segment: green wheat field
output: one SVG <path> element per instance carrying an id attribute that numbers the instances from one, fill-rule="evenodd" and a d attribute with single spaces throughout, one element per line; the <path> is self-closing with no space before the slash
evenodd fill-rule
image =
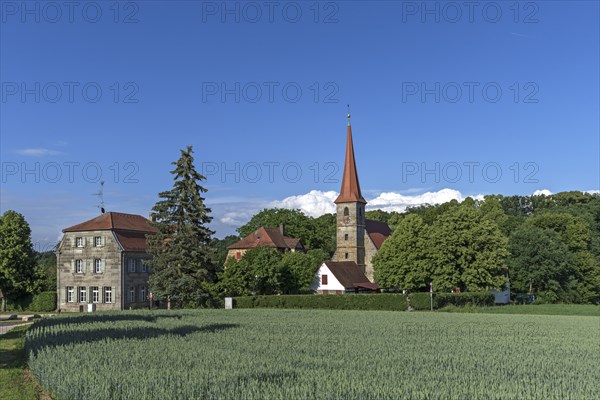
<path id="1" fill-rule="evenodd" d="M 591 316 L 516 315 L 358 311 L 238 309 L 231 310 L 137 311 L 88 315 L 63 315 L 36 323 L 27 333 L 26 348 L 30 368 L 45 388 L 58 399 L 420 399 L 600 399 L 600 318 Z"/>

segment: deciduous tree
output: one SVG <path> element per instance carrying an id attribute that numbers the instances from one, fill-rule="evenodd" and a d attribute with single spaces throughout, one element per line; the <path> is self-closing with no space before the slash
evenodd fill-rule
<path id="1" fill-rule="evenodd" d="M 22 215 L 12 210 L 8 210 L 0 218 L 0 289 L 5 297 L 2 300 L 2 310 L 5 310 L 5 298 L 14 300 L 21 296 L 32 293 L 35 285 L 35 257 L 31 241 L 31 231 L 29 225 Z"/>

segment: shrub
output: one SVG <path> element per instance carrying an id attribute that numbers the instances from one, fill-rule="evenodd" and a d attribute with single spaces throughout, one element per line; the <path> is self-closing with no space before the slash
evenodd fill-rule
<path id="1" fill-rule="evenodd" d="M 434 294 L 434 308 L 440 308 L 450 305 L 462 307 L 467 306 L 494 306 L 495 302 L 495 295 L 490 292 L 466 292 L 462 293 L 438 293 Z"/>
<path id="2" fill-rule="evenodd" d="M 415 310 L 430 310 L 431 306 L 430 293 L 426 292 L 418 292 L 409 294 L 408 298 L 408 302 L 410 307 Z"/>
<path id="3" fill-rule="evenodd" d="M 56 309 L 57 301 L 57 295 L 55 291 L 50 291 L 46 292 L 42 292 L 33 296 L 29 309 L 36 312 L 51 312 Z"/>
<path id="4" fill-rule="evenodd" d="M 334 309 L 357 310 L 380 310 L 403 311 L 407 310 L 407 305 L 406 296 L 401 294 L 346 294 L 342 295 L 290 295 L 252 296 L 238 297 L 234 298 L 234 308 L 289 308 L 312 309 Z"/>
<path id="5" fill-rule="evenodd" d="M 495 295 L 490 292 L 466 292 L 462 293 L 433 293 L 433 308 L 438 309 L 450 306 L 460 307 L 471 306 L 477 307 L 488 306 L 494 306 L 495 302 Z M 427 292 L 419 292 L 409 294 L 409 306 L 416 310 L 431 310 L 431 305 L 430 294 Z"/>
<path id="6" fill-rule="evenodd" d="M 32 296 L 28 294 L 27 295 L 23 295 L 18 298 L 14 299 L 6 299 L 6 311 L 13 311 L 20 312 L 29 309 L 30 305 L 32 301 Z"/>

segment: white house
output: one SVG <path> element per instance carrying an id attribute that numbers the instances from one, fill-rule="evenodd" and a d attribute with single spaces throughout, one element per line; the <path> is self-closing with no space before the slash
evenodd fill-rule
<path id="1" fill-rule="evenodd" d="M 320 267 L 315 276 L 315 279 L 310 288 L 313 291 L 320 294 L 338 294 L 379 291 L 379 286 L 369 281 L 360 267 L 353 261 L 343 261 L 339 262 L 329 261 L 325 261 Z"/>

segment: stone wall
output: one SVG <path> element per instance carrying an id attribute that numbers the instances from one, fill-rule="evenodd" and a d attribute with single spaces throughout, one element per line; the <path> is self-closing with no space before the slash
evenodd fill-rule
<path id="1" fill-rule="evenodd" d="M 88 231 L 86 232 L 68 232 L 64 234 L 57 253 L 57 275 L 58 307 L 63 311 L 80 311 L 83 306 L 83 311 L 87 311 L 87 304 L 92 302 L 92 287 L 99 287 L 99 300 L 96 304 L 96 310 L 112 310 L 121 309 L 121 252 L 112 231 Z M 105 302 L 105 293 L 107 288 L 111 288 L 111 303 Z M 85 302 L 80 301 L 80 288 L 85 288 L 86 292 Z M 72 287 L 74 291 L 71 301 L 68 301 L 68 287 Z M 95 270 L 95 260 L 100 260 L 100 271 Z M 95 237 L 100 237 L 102 241 L 99 247 L 95 242 Z M 78 272 L 77 260 L 81 260 L 81 270 Z"/>
<path id="2" fill-rule="evenodd" d="M 148 283 L 150 272 L 150 267 L 144 261 L 150 260 L 150 256 L 144 252 L 126 252 L 124 256 L 124 303 L 123 307 L 126 309 L 147 308 L 149 304 L 147 296 L 149 292 Z M 130 260 L 132 260 L 135 267 L 135 272 L 130 271 Z M 132 287 L 134 293 L 132 302 L 131 300 L 131 295 Z"/>
<path id="3" fill-rule="evenodd" d="M 340 203 L 335 205 L 337 209 L 336 216 L 336 251 L 332 261 L 354 261 L 364 269 L 365 263 L 365 205 L 361 203 Z M 347 216 L 345 211 L 346 207 L 348 208 Z"/>
<path id="4" fill-rule="evenodd" d="M 365 274 L 369 281 L 374 282 L 374 272 L 373 267 L 372 260 L 378 250 L 366 231 L 365 229 Z"/>

